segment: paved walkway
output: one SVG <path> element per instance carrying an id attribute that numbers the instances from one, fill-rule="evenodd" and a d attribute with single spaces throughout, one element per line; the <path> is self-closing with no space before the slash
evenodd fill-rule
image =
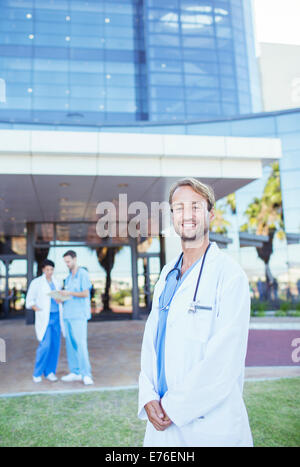
<path id="1" fill-rule="evenodd" d="M 145 321 L 118 321 L 116 322 L 95 322 L 89 324 L 89 350 L 95 385 L 88 390 L 94 390 L 98 388 L 137 386 L 140 363 L 140 351 Z M 32 374 L 37 343 L 33 326 L 26 326 L 22 320 L 0 322 L 0 337 L 6 341 L 6 363 L 0 363 L 0 395 L 13 393 L 58 391 L 86 389 L 82 382 L 72 383 L 64 383 L 60 381 L 53 383 L 46 381 L 36 385 L 32 381 Z M 293 362 L 292 353 L 295 349 L 291 344 L 293 340 L 300 337 L 300 319 L 284 321 L 289 323 L 288 330 L 285 325 L 282 331 L 276 330 L 257 329 L 258 321 L 254 320 L 251 324 L 246 365 L 246 379 L 257 379 L 300 376 L 300 363 Z M 63 340 L 57 374 L 59 378 L 68 372 L 64 341 Z M 261 318 L 260 324 L 267 324 L 266 319 Z M 269 325 L 273 325 L 275 321 L 271 319 Z"/>
<path id="2" fill-rule="evenodd" d="M 264 330 L 262 329 L 273 330 L 300 330 L 300 318 L 294 317 L 269 317 L 271 318 L 265 317 L 259 318 L 251 318 L 250 329 L 257 329 Z"/>

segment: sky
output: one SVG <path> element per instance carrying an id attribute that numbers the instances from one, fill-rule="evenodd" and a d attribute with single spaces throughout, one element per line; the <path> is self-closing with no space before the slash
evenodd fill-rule
<path id="1" fill-rule="evenodd" d="M 253 0 L 256 36 L 257 42 L 266 42 L 288 44 L 295 44 L 300 45 L 300 29 L 299 25 L 300 15 L 300 0 Z"/>

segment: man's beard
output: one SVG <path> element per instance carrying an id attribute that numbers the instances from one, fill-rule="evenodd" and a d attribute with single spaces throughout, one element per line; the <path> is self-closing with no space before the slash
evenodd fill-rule
<path id="1" fill-rule="evenodd" d="M 209 227 L 204 227 L 203 231 L 195 233 L 195 235 L 191 236 L 184 236 L 184 234 L 180 236 L 181 240 L 185 242 L 189 242 L 198 241 L 204 238 L 207 233 L 208 233 L 209 229 Z"/>

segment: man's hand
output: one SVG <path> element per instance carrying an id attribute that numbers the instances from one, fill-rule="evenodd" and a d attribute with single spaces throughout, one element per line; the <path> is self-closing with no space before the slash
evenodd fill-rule
<path id="1" fill-rule="evenodd" d="M 159 431 L 163 431 L 167 428 L 172 424 L 172 422 L 167 415 L 163 409 L 159 401 L 155 400 L 153 400 L 146 404 L 144 407 L 146 411 L 149 420 L 158 432 Z"/>
<path id="2" fill-rule="evenodd" d="M 64 296 L 68 297 L 69 296 L 81 298 L 85 298 L 89 297 L 89 289 L 87 289 L 85 290 L 80 292 L 76 292 L 67 290 L 60 290 L 60 293 Z"/>

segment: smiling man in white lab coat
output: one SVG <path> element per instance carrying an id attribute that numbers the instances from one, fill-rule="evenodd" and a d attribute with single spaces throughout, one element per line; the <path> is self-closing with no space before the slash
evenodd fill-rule
<path id="1" fill-rule="evenodd" d="M 182 252 L 165 266 L 155 287 L 151 312 L 147 321 L 143 338 L 139 384 L 139 418 L 148 420 L 143 446 L 202 447 L 253 446 L 246 408 L 243 401 L 243 386 L 250 313 L 250 300 L 247 276 L 238 264 L 228 255 L 220 251 L 217 245 L 209 240 L 209 225 L 214 217 L 214 194 L 211 188 L 192 178 L 179 180 L 171 187 L 169 200 L 174 228 L 181 239 Z"/>

